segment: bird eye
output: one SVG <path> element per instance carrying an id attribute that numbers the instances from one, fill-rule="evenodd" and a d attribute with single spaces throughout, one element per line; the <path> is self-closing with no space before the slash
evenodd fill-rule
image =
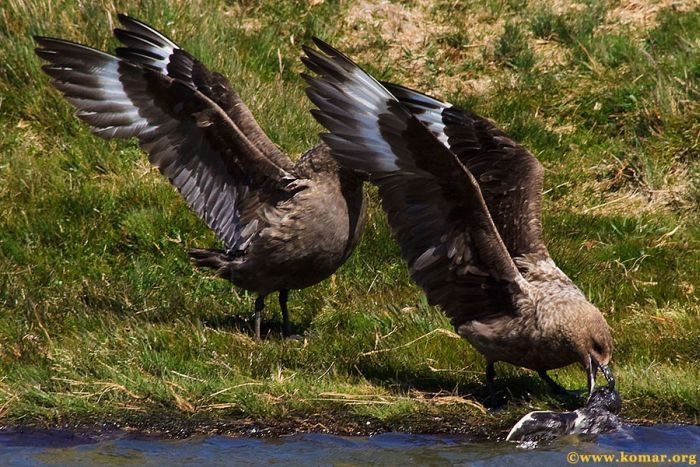
<path id="1" fill-rule="evenodd" d="M 603 352 L 602 346 L 596 341 L 593 341 L 593 350 L 598 354 L 602 354 Z"/>

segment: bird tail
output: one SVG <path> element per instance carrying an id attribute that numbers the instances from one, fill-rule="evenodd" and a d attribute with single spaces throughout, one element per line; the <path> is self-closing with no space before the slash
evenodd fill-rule
<path id="1" fill-rule="evenodd" d="M 207 268 L 215 270 L 218 276 L 227 278 L 228 274 L 228 268 L 232 258 L 223 250 L 219 249 L 192 249 L 188 252 L 190 257 L 196 266 L 202 268 Z"/>

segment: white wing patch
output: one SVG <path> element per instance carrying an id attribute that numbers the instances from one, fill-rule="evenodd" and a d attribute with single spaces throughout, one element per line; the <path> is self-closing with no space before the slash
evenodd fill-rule
<path id="1" fill-rule="evenodd" d="M 364 140 L 362 147 L 373 147 L 380 159 L 376 162 L 381 163 L 382 171 L 393 171 L 398 170 L 395 156 L 390 146 L 380 133 L 376 121 L 377 115 L 389 112 L 386 100 L 394 98 L 382 85 L 358 68 L 351 73 L 351 81 L 345 89 L 347 94 L 354 102 L 366 108 L 360 110 L 359 114 L 368 120 L 361 120 L 364 124 L 360 129 L 360 135 Z"/>
<path id="2" fill-rule="evenodd" d="M 427 127 L 436 138 L 446 147 L 451 150 L 448 139 L 445 133 L 445 126 L 442 115 L 445 110 L 451 108 L 452 104 L 447 102 L 443 102 L 420 93 L 411 90 L 407 88 L 397 87 L 396 93 L 400 96 L 400 100 L 423 125 Z"/>
<path id="3" fill-rule="evenodd" d="M 136 61 L 141 64 L 157 70 L 162 73 L 168 75 L 167 69 L 170 62 L 170 58 L 175 50 L 181 50 L 181 48 L 158 31 L 146 24 L 127 16 L 120 15 L 119 19 L 125 29 L 121 31 L 115 30 L 116 37 L 125 44 L 130 50 L 131 58 L 137 57 Z"/>
<path id="4" fill-rule="evenodd" d="M 451 107 L 452 105 L 448 103 L 444 103 L 444 107 L 442 109 L 428 110 L 422 113 L 416 115 L 419 121 L 429 129 L 445 147 L 450 148 L 448 137 L 445 133 L 445 126 L 442 119 L 442 111 Z"/>

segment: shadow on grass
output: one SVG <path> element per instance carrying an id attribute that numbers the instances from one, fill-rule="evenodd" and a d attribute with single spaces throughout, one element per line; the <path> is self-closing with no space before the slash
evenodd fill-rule
<path id="1" fill-rule="evenodd" d="M 490 395 L 485 382 L 485 377 L 464 379 L 455 374 L 442 373 L 428 376 L 407 372 L 397 371 L 393 373 L 384 368 L 379 368 L 368 365 L 358 365 L 357 369 L 361 371 L 363 376 L 374 384 L 386 387 L 395 392 L 406 394 L 412 391 L 418 391 L 428 393 L 448 393 L 477 401 L 485 406 L 500 408 L 511 403 L 519 405 L 537 401 L 543 401 L 556 410 L 574 410 L 581 407 L 585 402 L 586 391 L 578 388 L 566 388 L 574 393 L 569 395 L 556 395 L 539 377 L 536 373 L 508 374 L 496 377 L 494 383 L 497 401 L 493 405 L 489 399 Z"/>
<path id="2" fill-rule="evenodd" d="M 204 326 L 219 330 L 223 330 L 231 332 L 238 332 L 254 338 L 254 318 L 251 311 L 248 318 L 246 315 L 215 315 L 202 317 L 201 321 Z M 282 323 L 280 318 L 263 319 L 261 322 L 261 337 L 263 340 L 268 339 L 278 339 L 282 338 Z M 291 335 L 303 335 L 308 328 L 308 324 L 290 322 L 290 329 Z"/>

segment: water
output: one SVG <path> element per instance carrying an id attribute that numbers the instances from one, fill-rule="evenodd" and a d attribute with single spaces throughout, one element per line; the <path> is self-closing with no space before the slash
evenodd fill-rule
<path id="1" fill-rule="evenodd" d="M 525 449 L 506 442 L 477 443 L 463 437 L 389 433 L 370 437 L 346 437 L 318 434 L 303 434 L 271 439 L 233 438 L 222 436 L 197 437 L 180 440 L 165 440 L 119 433 L 98 437 L 74 434 L 64 431 L 10 430 L 0 431 L 0 465 L 26 466 L 43 465 L 205 465 L 259 464 L 312 465 L 412 464 L 433 465 L 459 464 L 480 465 L 568 465 L 566 456 L 607 453 L 627 456 L 626 461 L 634 460 L 631 456 L 642 454 L 647 455 L 686 455 L 685 460 L 675 465 L 696 465 L 700 447 L 700 426 L 657 425 L 650 427 L 627 427 L 622 431 L 593 438 L 569 437 L 531 449 Z M 617 465 L 613 463 L 584 461 L 579 458 L 578 465 Z M 645 465 L 670 465 L 665 462 Z M 629 465 L 644 465 L 633 462 Z"/>

